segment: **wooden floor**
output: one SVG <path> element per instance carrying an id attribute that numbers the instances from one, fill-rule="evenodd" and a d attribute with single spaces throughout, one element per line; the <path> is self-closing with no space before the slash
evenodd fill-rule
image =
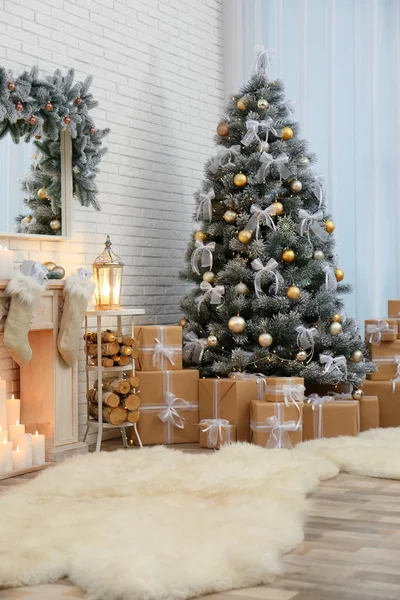
<path id="1" fill-rule="evenodd" d="M 209 596 L 208 600 L 293 600 L 400 600 L 400 482 L 387 480 L 356 477 L 342 474 L 335 479 L 324 483 L 312 497 L 313 505 L 306 525 L 305 540 L 295 551 L 285 557 L 285 573 L 270 585 Z M 0 600 L 56 600 L 64 598 L 85 598 L 84 594 L 64 580 L 55 584 L 0 591 Z M 36 475 L 31 475 L 0 482 L 1 492 Z M 104 449 L 113 450 L 117 444 L 110 441 Z M 194 446 L 187 451 L 199 451 Z"/>

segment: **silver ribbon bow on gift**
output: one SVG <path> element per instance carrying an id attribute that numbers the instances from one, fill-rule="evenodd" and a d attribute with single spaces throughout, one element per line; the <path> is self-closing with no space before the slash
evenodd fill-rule
<path id="1" fill-rule="evenodd" d="M 222 148 L 217 154 L 211 164 L 209 168 L 212 173 L 216 173 L 219 168 L 224 168 L 230 165 L 234 165 L 234 159 L 239 156 L 241 149 L 241 145 L 234 145 L 228 148 Z"/>
<path id="2" fill-rule="evenodd" d="M 195 248 L 192 254 L 191 259 L 191 263 L 192 269 L 196 274 L 200 275 L 200 271 L 198 265 L 199 259 L 201 260 L 200 265 L 204 268 L 212 269 L 213 261 L 213 255 L 212 253 L 215 249 L 215 242 L 209 242 L 206 246 L 202 240 L 196 240 L 195 244 Z"/>
<path id="3" fill-rule="evenodd" d="M 321 365 L 324 365 L 324 369 L 323 373 L 327 374 L 332 373 L 336 371 L 341 378 L 344 374 L 347 378 L 347 365 L 345 356 L 341 355 L 336 357 L 329 355 L 324 354 L 320 354 L 319 358 Z M 340 367 L 344 367 L 342 372 Z"/>
<path id="4" fill-rule="evenodd" d="M 157 361 L 159 361 L 162 355 L 173 365 L 176 363 L 173 361 L 173 355 L 174 353 L 173 348 L 169 347 L 163 345 L 158 338 L 154 338 L 156 343 L 153 354 L 152 361 L 153 366 L 156 366 Z"/>
<path id="5" fill-rule="evenodd" d="M 266 422 L 271 432 L 266 445 L 266 448 L 279 448 L 277 449 L 285 448 L 289 449 L 293 447 L 289 436 L 289 432 L 297 431 L 298 425 L 295 420 L 287 421 L 282 421 L 276 416 L 272 416 L 266 419 Z"/>
<path id="6" fill-rule="evenodd" d="M 253 142 L 257 141 L 260 142 L 262 141 L 258 134 L 259 129 L 265 130 L 266 140 L 268 141 L 269 130 L 276 136 L 279 137 L 277 131 L 273 127 L 273 120 L 270 116 L 268 118 L 259 122 L 259 121 L 251 119 L 246 119 L 246 128 L 247 132 L 240 142 L 245 146 L 249 146 Z"/>
<path id="7" fill-rule="evenodd" d="M 325 287 L 326 291 L 331 292 L 333 292 L 337 290 L 337 281 L 334 269 L 328 264 L 325 264 L 322 268 L 325 273 Z"/>
<path id="8" fill-rule="evenodd" d="M 169 422 L 175 427 L 180 429 L 184 429 L 184 424 L 185 418 L 179 415 L 177 408 L 184 409 L 190 406 L 189 402 L 181 398 L 177 397 L 171 392 L 165 392 L 165 399 L 166 407 L 161 410 L 158 414 L 158 416 L 163 423 Z"/>
<path id="9" fill-rule="evenodd" d="M 272 218 L 276 213 L 276 208 L 272 204 L 264 209 L 255 204 L 253 204 L 250 209 L 250 212 L 252 215 L 249 221 L 246 226 L 246 230 L 252 231 L 256 230 L 256 239 L 259 239 L 259 232 L 261 223 L 265 224 L 268 227 L 275 230 L 276 226 Z"/>
<path id="10" fill-rule="evenodd" d="M 334 402 L 334 397 L 326 395 L 322 397 L 315 393 L 310 395 L 306 398 L 305 403 L 310 404 L 314 413 L 313 419 L 314 435 L 316 439 L 321 439 L 323 436 L 323 423 L 322 412 L 321 408 L 325 403 Z"/>
<path id="11" fill-rule="evenodd" d="M 379 320 L 377 324 L 368 324 L 366 327 L 366 332 L 369 336 L 368 342 L 377 346 L 380 342 L 382 337 L 382 333 L 390 329 L 389 325 L 387 321 L 381 321 Z"/>
<path id="12" fill-rule="evenodd" d="M 204 293 L 198 304 L 198 309 L 200 312 L 200 307 L 202 303 L 208 298 L 210 299 L 210 304 L 217 305 L 222 302 L 222 297 L 225 293 L 225 287 L 222 285 L 217 285 L 214 287 L 208 282 L 202 281 L 200 285 L 200 289 L 205 292 Z"/>
<path id="13" fill-rule="evenodd" d="M 260 259 L 255 259 L 251 264 L 252 268 L 256 271 L 254 282 L 256 296 L 259 297 L 264 294 L 261 287 L 263 275 L 271 275 L 275 277 L 275 294 L 277 294 L 279 289 L 279 283 L 283 284 L 284 280 L 280 273 L 276 271 L 278 264 L 272 257 L 265 266 Z"/>
<path id="14" fill-rule="evenodd" d="M 299 422 L 301 419 L 301 409 L 298 403 L 303 401 L 304 396 L 305 386 L 301 384 L 284 384 L 282 387 L 282 393 L 284 397 L 284 402 L 286 407 L 289 407 L 291 403 L 295 406 L 299 413 Z"/>
<path id="15" fill-rule="evenodd" d="M 211 222 L 212 218 L 212 201 L 215 197 L 215 193 L 212 187 L 206 192 L 199 192 L 199 204 L 197 212 L 197 222 L 202 220 Z"/>
<path id="16" fill-rule="evenodd" d="M 326 241 L 329 235 L 319 222 L 323 220 L 323 211 L 319 210 L 312 214 L 304 209 L 299 209 L 300 229 L 300 235 L 302 236 L 307 233 L 309 242 L 312 247 L 312 244 L 309 233 L 310 229 L 321 241 Z"/>
<path id="17" fill-rule="evenodd" d="M 267 389 L 265 376 L 261 373 L 249 373 L 245 371 L 238 372 L 230 373 L 230 377 L 234 379 L 249 380 L 255 380 L 262 386 L 258 390 L 258 400 L 264 400 L 266 395 L 266 389 Z"/>
<path id="18" fill-rule="evenodd" d="M 279 154 L 274 160 L 273 155 L 263 151 L 260 157 L 260 161 L 262 164 L 258 172 L 257 171 L 256 179 L 258 183 L 263 183 L 268 175 L 269 175 L 273 164 L 277 170 L 279 174 L 280 180 L 287 179 L 291 175 L 291 171 L 285 166 L 289 161 L 289 157 L 284 153 Z"/>
<path id="19" fill-rule="evenodd" d="M 199 424 L 202 428 L 202 433 L 208 433 L 208 438 L 211 444 L 214 448 L 218 443 L 218 441 L 222 441 L 223 430 L 230 425 L 229 421 L 225 419 L 216 418 L 214 419 L 205 419 L 201 420 Z"/>
<path id="20" fill-rule="evenodd" d="M 264 72 L 265 76 L 268 77 L 270 72 L 271 64 L 271 55 L 277 54 L 277 49 L 264 49 L 264 45 L 257 45 L 255 49 L 256 53 L 255 72 Z"/>
<path id="21" fill-rule="evenodd" d="M 183 341 L 184 341 L 182 353 L 183 359 L 187 362 L 191 362 L 200 363 L 204 354 L 205 346 L 202 340 L 199 339 L 197 335 L 193 332 L 188 332 L 183 334 Z"/>
<path id="22" fill-rule="evenodd" d="M 394 394 L 396 386 L 397 383 L 400 379 L 400 355 L 395 355 L 394 358 L 394 362 L 397 363 L 397 367 L 395 376 L 392 380 L 392 391 Z"/>
<path id="23" fill-rule="evenodd" d="M 322 174 L 314 174 L 314 179 L 310 185 L 308 186 L 318 200 L 319 204 L 318 203 L 318 208 L 320 208 L 322 204 L 324 196 L 324 179 Z"/>
<path id="24" fill-rule="evenodd" d="M 299 347 L 305 350 L 310 349 L 310 353 L 307 362 L 310 362 L 314 353 L 315 339 L 319 334 L 317 329 L 315 327 L 307 328 L 304 326 L 297 326 L 296 330 L 298 334 L 297 339 L 297 343 Z"/>

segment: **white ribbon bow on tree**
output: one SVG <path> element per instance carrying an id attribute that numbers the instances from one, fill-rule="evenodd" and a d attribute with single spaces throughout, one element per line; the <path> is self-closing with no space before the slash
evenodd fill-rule
<path id="1" fill-rule="evenodd" d="M 202 220 L 211 222 L 212 218 L 212 201 L 215 197 L 215 193 L 212 187 L 206 192 L 199 192 L 199 204 L 197 212 L 197 222 Z"/>
<path id="2" fill-rule="evenodd" d="M 262 151 L 260 158 L 261 166 L 258 171 L 256 177 L 257 182 L 261 183 L 265 182 L 266 177 L 270 174 L 273 164 L 277 170 L 279 174 L 280 180 L 286 179 L 291 176 L 291 171 L 285 166 L 289 161 L 289 157 L 284 153 L 279 154 L 274 160 L 273 155 Z"/>
<path id="3" fill-rule="evenodd" d="M 198 264 L 200 258 L 200 264 L 202 268 L 207 268 L 210 270 L 212 269 L 213 261 L 213 255 L 212 253 L 215 249 L 215 242 L 209 242 L 206 246 L 202 240 L 196 240 L 195 244 L 195 248 L 192 254 L 191 259 L 191 265 L 192 269 L 196 274 L 200 275 L 200 272 Z"/>
<path id="4" fill-rule="evenodd" d="M 255 72 L 263 72 L 268 79 L 270 71 L 271 65 L 271 55 L 277 54 L 277 49 L 264 49 L 264 45 L 257 45 L 255 49 L 256 53 Z"/>
<path id="5" fill-rule="evenodd" d="M 169 347 L 163 345 L 158 338 L 154 338 L 156 343 L 153 354 L 152 361 L 153 366 L 156 366 L 158 360 L 160 360 L 163 355 L 173 366 L 175 363 L 173 360 L 173 356 L 174 352 L 173 348 Z"/>
<path id="6" fill-rule="evenodd" d="M 184 424 L 185 418 L 179 415 L 177 408 L 184 409 L 190 406 L 189 402 L 181 398 L 177 397 L 171 392 L 166 392 L 165 399 L 166 407 L 161 410 L 158 414 L 158 416 L 163 423 L 169 422 L 175 427 L 182 429 L 184 428 Z"/>
<path id="7" fill-rule="evenodd" d="M 192 361 L 196 363 L 201 363 L 205 348 L 203 341 L 199 339 L 197 335 L 193 332 L 188 332 L 184 334 L 184 341 L 182 354 L 183 358 L 186 362 Z"/>
<path id="8" fill-rule="evenodd" d="M 337 290 L 337 281 L 334 269 L 329 264 L 325 264 L 323 267 L 323 271 L 325 272 L 325 287 L 326 291 L 331 292 L 333 292 Z"/>
<path id="9" fill-rule="evenodd" d="M 275 294 L 277 294 L 279 289 L 279 284 L 283 284 L 284 280 L 281 274 L 277 272 L 278 264 L 272 257 L 264 267 L 262 262 L 259 258 L 254 260 L 251 264 L 252 268 L 256 271 L 254 282 L 255 292 L 257 297 L 263 296 L 262 285 L 262 281 L 263 275 L 272 275 L 275 279 Z"/>
<path id="10" fill-rule="evenodd" d="M 249 146 L 252 142 L 256 141 L 260 142 L 262 141 L 258 134 L 259 129 L 265 130 L 266 140 L 268 141 L 269 130 L 276 136 L 279 137 L 277 132 L 275 128 L 273 128 L 273 120 L 270 116 L 268 118 L 259 122 L 259 121 L 252 119 L 246 119 L 246 128 L 247 132 L 240 142 L 245 146 Z"/>
<path id="11" fill-rule="evenodd" d="M 323 373 L 326 374 L 334 373 L 336 371 L 341 378 L 344 374 L 347 378 L 347 366 L 346 359 L 344 355 L 340 355 L 336 357 L 332 357 L 331 355 L 321 354 L 320 353 L 319 358 L 321 365 L 324 365 L 324 369 Z M 342 367 L 343 371 L 339 368 Z"/>
<path id="12" fill-rule="evenodd" d="M 319 210 L 312 214 L 304 209 L 299 209 L 300 229 L 300 235 L 302 236 L 307 233 L 310 245 L 312 245 L 309 234 L 309 230 L 313 231 L 313 232 L 320 240 L 325 242 L 328 238 L 328 234 L 324 228 L 321 225 L 320 221 L 324 220 L 323 219 L 323 211 Z"/>
<path id="13" fill-rule="evenodd" d="M 304 326 L 297 326 L 296 330 L 298 334 L 297 339 L 297 343 L 299 347 L 305 350 L 310 349 L 310 354 L 307 362 L 310 362 L 314 353 L 315 339 L 319 334 L 317 329 L 313 327 L 307 328 Z"/>
<path id="14" fill-rule="evenodd" d="M 294 420 L 288 421 L 282 421 L 276 416 L 272 416 L 266 419 L 267 426 L 271 430 L 271 434 L 269 437 L 265 448 L 287 448 L 289 449 L 293 447 L 289 436 L 289 432 L 297 431 L 298 427 L 298 423 Z"/>
<path id="15" fill-rule="evenodd" d="M 199 302 L 198 306 L 198 310 L 200 311 L 200 307 L 203 302 L 209 297 L 210 301 L 210 304 L 217 305 L 222 302 L 222 297 L 225 293 L 225 287 L 222 285 L 217 285 L 214 287 L 208 282 L 202 281 L 200 285 L 200 289 L 205 292 Z"/>
<path id="16" fill-rule="evenodd" d="M 366 332 L 369 336 L 368 342 L 377 346 L 380 342 L 382 337 L 382 333 L 390 329 L 389 325 L 387 321 L 381 321 L 379 320 L 377 324 L 368 324 L 366 328 Z"/>
<path id="17" fill-rule="evenodd" d="M 230 425 L 229 421 L 225 419 L 216 418 L 214 419 L 205 419 L 201 420 L 199 425 L 202 427 L 202 433 L 208 433 L 208 438 L 212 446 L 216 447 L 218 441 L 222 442 L 223 431 Z"/>
<path id="18" fill-rule="evenodd" d="M 216 173 L 219 168 L 225 168 L 230 165 L 234 165 L 234 159 L 239 156 L 241 149 L 241 145 L 235 145 L 228 148 L 222 148 L 217 154 L 211 164 L 209 168 L 212 173 Z"/>
<path id="19" fill-rule="evenodd" d="M 255 204 L 253 204 L 250 209 L 250 212 L 252 215 L 249 221 L 246 226 L 246 230 L 252 231 L 256 230 L 256 239 L 259 239 L 260 224 L 264 224 L 268 227 L 274 230 L 277 228 L 272 218 L 276 213 L 276 208 L 272 204 L 264 209 Z"/>
<path id="20" fill-rule="evenodd" d="M 324 195 L 324 179 L 322 174 L 314 174 L 314 179 L 310 185 L 309 184 L 309 188 L 313 193 L 318 200 L 319 204 L 318 205 L 318 210 L 321 206 L 323 201 Z"/>

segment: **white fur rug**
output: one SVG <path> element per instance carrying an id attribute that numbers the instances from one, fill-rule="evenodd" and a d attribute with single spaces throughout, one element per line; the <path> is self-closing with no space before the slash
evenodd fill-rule
<path id="1" fill-rule="evenodd" d="M 65 576 L 86 591 L 88 600 L 167 600 L 183 599 L 214 592 L 266 583 L 280 570 L 281 557 L 302 541 L 307 502 L 305 498 L 322 480 L 334 477 L 341 471 L 375 477 L 400 478 L 400 429 L 371 430 L 355 438 L 342 438 L 303 443 L 294 450 L 269 450 L 246 444 L 228 446 L 212 454 L 189 454 L 160 447 L 138 451 L 123 451 L 79 456 L 43 473 L 27 484 L 0 496 L 0 586 L 16 586 L 51 582 Z"/>

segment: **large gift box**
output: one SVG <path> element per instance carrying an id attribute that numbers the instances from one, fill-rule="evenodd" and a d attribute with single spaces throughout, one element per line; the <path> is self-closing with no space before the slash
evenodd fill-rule
<path id="1" fill-rule="evenodd" d="M 141 401 L 140 408 L 140 418 L 137 424 L 139 434 L 144 445 L 189 443 L 198 442 L 199 437 L 198 385 L 199 371 L 192 369 L 175 371 L 141 372 L 140 377 L 140 389 L 138 393 Z M 136 436 L 132 433 L 132 440 L 136 443 Z"/>
<path id="2" fill-rule="evenodd" d="M 297 377 L 266 377 L 266 400 L 269 402 L 286 402 L 284 403 L 293 402 L 300 402 L 304 400 L 304 393 L 305 389 L 304 384 L 304 379 Z"/>
<path id="3" fill-rule="evenodd" d="M 367 379 L 373 381 L 387 381 L 392 379 L 396 376 L 398 367 L 400 363 L 400 356 L 399 359 L 399 363 L 394 361 L 398 357 L 389 357 L 387 358 L 376 359 L 372 362 L 377 366 L 378 370 L 376 372 L 367 374 Z"/>
<path id="4" fill-rule="evenodd" d="M 182 328 L 179 326 L 158 326 L 152 325 L 135 327 L 135 338 L 139 355 L 136 361 L 136 366 L 137 370 L 144 371 L 182 370 Z"/>
<path id="5" fill-rule="evenodd" d="M 388 312 L 389 318 L 394 318 L 397 320 L 398 326 L 398 338 L 400 338 L 400 300 L 389 300 L 388 303 Z"/>
<path id="6" fill-rule="evenodd" d="M 387 318 L 383 319 L 375 319 L 365 320 L 365 340 L 369 343 L 374 344 L 378 344 L 381 342 L 387 342 L 396 340 L 398 336 L 398 326 L 397 319 L 391 318 Z"/>
<path id="7" fill-rule="evenodd" d="M 306 399 L 303 410 L 303 441 L 322 438 L 331 438 L 348 435 L 349 436 L 356 436 L 360 430 L 360 413 L 359 402 L 351 398 L 347 399 L 343 399 L 343 397 L 325 396 L 320 396 L 313 394 Z"/>
<path id="8" fill-rule="evenodd" d="M 200 429 L 199 442 L 201 447 L 217 449 L 226 444 L 234 443 L 237 439 L 236 432 L 236 426 L 229 424 L 228 420 L 220 419 L 205 419 L 200 422 Z"/>
<path id="9" fill-rule="evenodd" d="M 375 428 L 379 428 L 380 424 L 379 415 L 379 402 L 377 396 L 364 396 L 359 400 L 360 406 L 360 432 Z"/>
<path id="10" fill-rule="evenodd" d="M 377 396 L 379 403 L 379 425 L 384 428 L 389 427 L 400 427 L 400 381 L 393 380 L 391 381 L 368 381 L 368 380 L 363 383 L 363 388 L 364 396 Z"/>
<path id="11" fill-rule="evenodd" d="M 237 441 L 249 441 L 250 435 L 250 401 L 254 399 L 265 400 L 265 389 L 264 378 L 255 376 L 242 379 L 235 378 L 219 379 L 200 379 L 199 384 L 199 405 L 200 421 L 207 419 L 225 419 L 232 425 L 236 425 Z"/>
<path id="12" fill-rule="evenodd" d="M 284 402 L 279 403 L 275 402 L 271 403 L 252 400 L 250 406 L 251 419 L 250 423 L 251 435 L 251 443 L 268 448 L 291 448 L 296 444 L 302 442 L 302 417 L 303 403 L 299 402 L 296 407 L 293 403 L 286 406 Z"/>
<path id="13" fill-rule="evenodd" d="M 368 344 L 371 360 L 386 358 L 391 358 L 393 362 L 396 355 L 400 355 L 400 339 L 395 340 L 378 344 Z"/>

